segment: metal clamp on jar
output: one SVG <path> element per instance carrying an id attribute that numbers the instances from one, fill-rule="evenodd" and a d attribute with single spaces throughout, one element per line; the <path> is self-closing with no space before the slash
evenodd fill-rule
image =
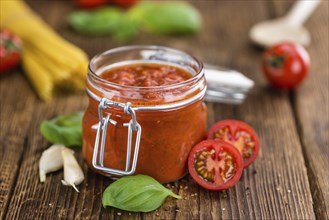
<path id="1" fill-rule="evenodd" d="M 98 170 L 109 174 L 118 175 L 130 175 L 134 173 L 136 169 L 137 160 L 138 156 L 140 142 L 141 132 L 141 127 L 138 123 L 136 119 L 135 111 L 131 107 L 131 103 L 127 103 L 125 104 L 111 101 L 103 97 L 100 101 L 98 108 L 99 122 L 97 130 L 95 143 L 92 162 L 93 167 Z M 115 126 L 118 123 L 110 118 L 111 114 L 103 115 L 103 110 L 110 106 L 117 106 L 123 108 L 124 113 L 133 116 L 129 123 L 124 123 L 123 126 L 128 128 L 127 142 L 127 146 L 126 161 L 125 170 L 121 170 L 108 168 L 104 166 L 104 154 L 106 139 L 106 134 L 108 123 L 110 123 Z M 137 132 L 137 135 L 133 157 L 132 167 L 130 168 L 131 159 L 132 139 L 132 135 L 133 131 Z M 91 91 L 87 89 L 87 93 L 92 97 L 98 100 L 99 98 L 94 96 L 94 95 Z M 97 159 L 99 154 L 99 160 Z"/>

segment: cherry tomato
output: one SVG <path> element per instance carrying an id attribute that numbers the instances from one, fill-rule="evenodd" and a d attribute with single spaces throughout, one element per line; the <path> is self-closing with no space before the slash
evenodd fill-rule
<path id="1" fill-rule="evenodd" d="M 93 8 L 101 6 L 106 4 L 107 2 L 107 0 L 74 0 L 77 5 L 82 8 Z"/>
<path id="2" fill-rule="evenodd" d="M 137 3 L 139 1 L 137 0 L 110 0 L 109 2 L 122 7 L 129 7 Z"/>
<path id="3" fill-rule="evenodd" d="M 239 180 L 242 174 L 243 168 L 243 160 L 241 155 L 237 149 L 229 143 L 219 140 L 205 140 L 193 147 L 189 155 L 188 162 L 188 166 L 189 172 L 193 179 L 201 186 L 206 189 L 216 191 L 222 190 L 230 188 L 236 184 Z"/>
<path id="4" fill-rule="evenodd" d="M 0 34 L 0 73 L 2 73 L 8 71 L 12 69 L 19 63 L 21 55 L 21 40 L 15 35 L 7 29 L 1 29 Z"/>
<path id="5" fill-rule="evenodd" d="M 277 88 L 288 89 L 292 89 L 299 85 L 307 75 L 309 71 L 310 58 L 306 50 L 301 46 L 295 43 L 289 42 L 285 42 L 273 46 L 265 51 L 262 57 L 262 66 L 263 72 L 268 80 L 273 86 Z"/>
<path id="6" fill-rule="evenodd" d="M 259 152 L 260 145 L 259 144 L 259 139 L 256 133 L 250 126 L 243 122 L 236 120 L 223 120 L 218 122 L 209 129 L 208 135 L 208 139 L 217 139 L 222 140 L 233 145 L 234 147 L 238 149 L 241 154 L 243 158 L 244 164 L 244 168 L 248 167 L 257 157 Z"/>

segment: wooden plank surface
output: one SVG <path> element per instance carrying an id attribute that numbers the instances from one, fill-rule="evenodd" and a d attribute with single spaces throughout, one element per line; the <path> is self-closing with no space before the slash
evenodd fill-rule
<path id="1" fill-rule="evenodd" d="M 290 93 L 291 104 L 296 118 L 296 123 L 302 146 L 313 199 L 313 205 L 316 216 L 320 219 L 329 219 L 329 175 L 327 170 L 322 167 L 329 167 L 329 116 L 328 112 L 329 100 L 329 62 L 329 57 L 328 53 L 329 49 L 329 43 L 328 45 L 329 36 L 328 32 L 329 28 L 329 1 L 323 1 L 310 19 L 306 22 L 305 26 L 310 30 L 312 38 L 312 44 L 308 49 L 311 59 L 311 68 L 308 78 L 298 90 Z M 275 2 L 274 7 L 278 16 L 285 14 L 288 8 L 292 6 L 292 1 L 285 2 Z"/>
<path id="2" fill-rule="evenodd" d="M 323 1 L 313 17 L 305 25 L 310 28 L 315 28 L 316 31 L 312 32 L 312 36 L 314 44 L 309 49 L 312 62 L 310 74 L 304 85 L 292 96 L 294 106 L 293 107 L 296 113 L 297 124 L 301 139 L 308 174 L 311 188 L 312 195 L 314 202 L 314 210 L 319 219 L 329 219 L 329 174 L 328 170 L 323 168 L 329 166 L 329 115 L 328 111 L 329 103 L 329 42 L 329 1 Z"/>
<path id="3" fill-rule="evenodd" d="M 87 179 L 79 187 L 81 193 L 76 193 L 72 188 L 61 186 L 62 172 L 56 172 L 48 176 L 45 185 L 38 182 L 38 161 L 42 152 L 49 145 L 42 137 L 39 131 L 41 121 L 62 114 L 83 110 L 87 105 L 87 97 L 83 94 L 72 95 L 56 98 L 52 103 L 43 103 L 36 98 L 27 80 L 21 71 L 2 77 L 0 81 L 1 106 L 0 111 L 0 169 L 0 219 L 55 219 L 59 218 L 78 219 L 183 219 L 303 219 L 328 218 L 328 178 L 323 178 L 326 174 L 325 166 L 328 161 L 328 107 L 319 108 L 328 102 L 328 37 L 328 21 L 321 21 L 328 17 L 328 3 L 321 7 L 306 26 L 313 31 L 315 40 L 310 48 L 311 56 L 316 58 L 309 78 L 303 86 L 293 93 L 275 91 L 268 88 L 259 68 L 259 60 L 261 51 L 250 45 L 247 32 L 254 23 L 282 14 L 291 6 L 291 2 L 277 3 L 266 1 L 196 1 L 192 3 L 201 10 L 204 18 L 204 30 L 196 37 L 166 37 L 143 34 L 127 44 L 157 44 L 170 46 L 190 52 L 209 63 L 240 70 L 255 81 L 256 85 L 244 104 L 236 106 L 230 105 L 207 103 L 209 113 L 208 126 L 219 120 L 229 118 L 242 120 L 253 126 L 260 136 L 262 149 L 259 157 L 255 163 L 245 170 L 239 183 L 232 189 L 221 192 L 210 192 L 201 188 L 188 176 L 177 182 L 168 185 L 173 191 L 182 195 L 184 199 L 178 201 L 170 198 L 156 211 L 149 213 L 131 213 L 110 208 L 104 209 L 101 204 L 101 194 L 112 181 L 87 169 L 80 151 L 75 151 Z M 44 1 L 29 1 L 30 5 L 51 25 L 64 37 L 81 47 L 91 56 L 102 51 L 122 45 L 108 37 L 89 38 L 77 35 L 69 29 L 64 18 L 74 7 L 65 1 L 48 2 Z M 320 110 L 319 114 L 313 113 Z"/>
<path id="4" fill-rule="evenodd" d="M 10 198 L 11 193 L 16 183 L 16 179 L 19 168 L 21 164 L 23 153 L 26 147 L 27 138 L 27 133 L 32 120 L 32 118 L 28 115 L 32 115 L 34 110 L 35 96 L 25 78 L 17 72 L 13 73 L 15 74 L 2 77 L 0 87 L 1 100 L 0 121 L 0 169 L 1 173 L 0 178 L 0 218 L 2 219 L 5 214 L 4 212 L 7 208 Z M 20 92 L 17 94 L 17 88 L 20 88 Z M 15 81 L 15 87 L 11 85 Z M 12 93 L 17 95 L 13 97 Z M 15 112 L 15 114 L 11 113 Z"/>

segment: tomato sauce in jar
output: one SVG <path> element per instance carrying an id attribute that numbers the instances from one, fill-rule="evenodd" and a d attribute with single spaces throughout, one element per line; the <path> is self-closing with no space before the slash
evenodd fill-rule
<path id="1" fill-rule="evenodd" d="M 124 85 L 142 87 L 156 86 L 169 85 L 182 82 L 192 77 L 192 74 L 180 68 L 173 66 L 162 64 L 139 63 L 141 64 L 134 64 L 126 65 L 110 69 L 101 74 L 100 77 L 104 79 L 117 84 Z"/>
<path id="2" fill-rule="evenodd" d="M 97 56 L 90 62 L 87 80 L 87 91 L 90 98 L 90 102 L 83 119 L 83 153 L 88 166 L 97 172 L 112 177 L 120 176 L 117 170 L 123 171 L 132 170 L 132 173 L 149 175 L 162 183 L 175 181 L 182 177 L 187 171 L 187 159 L 191 148 L 205 137 L 207 112 L 203 99 L 206 87 L 202 63 L 191 56 L 183 52 L 163 47 L 151 46 L 131 46 L 111 50 Z M 128 143 L 128 131 L 127 124 L 132 121 L 132 114 L 127 114 L 127 106 L 134 111 L 137 122 L 140 126 L 140 139 L 135 131 L 131 132 L 132 153 L 127 155 Z M 99 145 L 104 142 L 104 148 L 95 148 L 97 132 L 101 125 L 98 123 L 107 116 L 109 121 L 104 140 L 99 138 Z M 100 113 L 99 106 L 104 99 L 112 103 L 121 103 L 108 106 Z M 128 158 L 133 161 L 135 157 L 135 143 L 139 143 L 139 150 L 136 159 L 137 163 L 127 163 Z M 99 158 L 103 158 L 103 162 L 99 162 Z M 95 166 L 96 161 L 100 166 Z"/>

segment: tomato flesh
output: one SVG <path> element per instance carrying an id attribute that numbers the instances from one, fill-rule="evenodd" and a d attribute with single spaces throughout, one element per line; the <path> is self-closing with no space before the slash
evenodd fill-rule
<path id="1" fill-rule="evenodd" d="M 248 125 L 240 121 L 234 120 L 224 120 L 217 123 L 210 128 L 208 135 L 208 139 L 215 139 L 222 140 L 233 145 L 234 147 L 238 149 L 241 154 L 243 158 L 245 168 L 249 166 L 257 157 L 259 152 L 259 139 L 255 131 Z"/>
<path id="2" fill-rule="evenodd" d="M 235 185 L 235 184 L 240 178 L 242 174 L 243 166 L 243 162 L 242 157 L 239 152 L 235 147 L 228 143 L 223 141 L 217 140 L 206 140 L 201 142 L 192 149 L 189 156 L 188 163 L 189 171 L 192 177 L 198 184 L 207 189 L 216 191 L 221 190 L 227 189 Z"/>

